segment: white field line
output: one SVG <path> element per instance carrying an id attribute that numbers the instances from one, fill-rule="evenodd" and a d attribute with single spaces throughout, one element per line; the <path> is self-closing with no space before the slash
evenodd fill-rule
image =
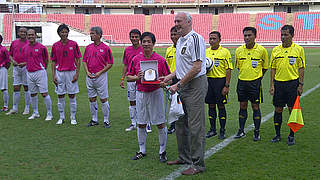
<path id="1" fill-rule="evenodd" d="M 220 143 L 215 145 L 205 152 L 205 159 L 206 159 L 212 156 L 220 150 L 224 148 L 232 142 L 238 139 L 234 139 L 234 137 L 236 134 L 227 138 L 223 141 Z M 190 166 L 188 165 L 183 165 L 176 170 L 172 172 L 172 173 L 165 177 L 160 179 L 161 180 L 171 180 L 177 178 L 181 176 L 181 172 L 185 170 Z M 308 95 L 309 94 L 320 87 L 320 83 L 318 84 L 301 95 L 301 98 Z M 273 117 L 274 113 L 275 112 L 271 112 L 269 113 L 263 117 L 262 118 L 262 123 L 266 122 L 268 120 Z M 250 131 L 254 129 L 254 124 L 248 125 L 245 129 L 246 132 Z"/>

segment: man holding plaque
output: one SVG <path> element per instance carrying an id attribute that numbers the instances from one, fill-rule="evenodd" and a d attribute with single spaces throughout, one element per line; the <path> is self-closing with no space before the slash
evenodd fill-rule
<path id="1" fill-rule="evenodd" d="M 137 133 L 139 146 L 139 150 L 134 157 L 130 158 L 133 160 L 138 160 L 146 156 L 146 139 L 147 135 L 146 128 L 148 122 L 150 122 L 158 127 L 160 150 L 159 149 L 160 162 L 167 162 L 166 153 L 167 131 L 165 114 L 164 101 L 164 95 L 162 90 L 159 85 L 160 81 L 158 79 L 171 73 L 170 72 L 168 65 L 165 59 L 153 51 L 154 46 L 156 41 L 155 35 L 149 32 L 144 32 L 141 36 L 140 40 L 142 44 L 143 50 L 143 54 L 139 54 L 134 57 L 130 65 L 129 71 L 127 77 L 127 81 L 132 82 L 136 81 L 137 87 L 136 99 L 137 119 Z"/>
<path id="2" fill-rule="evenodd" d="M 205 145 L 205 98 L 208 87 L 206 72 L 206 50 L 204 38 L 196 32 L 192 30 L 192 18 L 189 13 L 181 12 L 175 16 L 174 22 L 178 32 L 181 36 L 177 42 L 175 58 L 176 66 L 176 71 L 164 78 L 163 83 L 166 83 L 175 77 L 180 81 L 169 88 L 172 94 L 178 91 L 180 93 L 185 115 L 181 117 L 176 122 L 176 133 L 179 156 L 177 160 L 168 162 L 168 165 L 188 164 L 192 164 L 192 166 L 181 173 L 184 175 L 192 175 L 203 172 L 205 169 L 204 157 Z"/>

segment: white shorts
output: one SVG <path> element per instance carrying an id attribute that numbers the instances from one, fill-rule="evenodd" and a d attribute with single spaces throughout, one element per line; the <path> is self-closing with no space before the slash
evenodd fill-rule
<path id="1" fill-rule="evenodd" d="M 56 71 L 56 75 L 58 83 L 58 84 L 55 89 L 55 93 L 59 95 L 70 94 L 75 94 L 79 93 L 78 81 L 77 83 L 77 81 L 73 83 L 72 82 L 73 78 L 76 73 L 76 71 Z"/>
<path id="2" fill-rule="evenodd" d="M 128 94 L 128 100 L 131 101 L 136 101 L 136 82 L 127 82 Z"/>
<path id="3" fill-rule="evenodd" d="M 39 71 L 31 72 L 27 72 L 27 77 L 28 87 L 31 94 L 34 94 L 39 92 L 42 93 L 47 93 L 48 91 L 48 80 L 46 70 L 37 70 Z"/>
<path id="4" fill-rule="evenodd" d="M 151 122 L 153 125 L 157 125 L 161 124 L 166 123 L 165 115 L 164 100 L 163 90 L 160 88 L 156 90 L 151 92 L 145 92 L 137 91 L 136 96 L 136 101 L 137 119 L 137 123 L 140 124 L 147 124 L 147 122 Z"/>
<path id="5" fill-rule="evenodd" d="M 13 66 L 13 83 L 14 87 L 16 85 L 23 85 L 27 86 L 28 85 L 27 80 L 27 73 L 26 66 L 22 67 L 22 68 L 18 66 Z"/>
<path id="6" fill-rule="evenodd" d="M 4 67 L 0 67 L 0 90 L 3 90 L 8 89 L 8 70 Z"/>
<path id="7" fill-rule="evenodd" d="M 107 72 L 105 72 L 97 78 L 93 79 L 88 78 L 88 76 L 86 76 L 86 84 L 88 91 L 88 97 L 90 98 L 98 96 L 102 99 L 108 98 L 108 81 Z"/>

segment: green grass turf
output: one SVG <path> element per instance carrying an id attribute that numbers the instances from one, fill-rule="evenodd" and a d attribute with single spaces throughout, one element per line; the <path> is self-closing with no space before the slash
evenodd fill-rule
<path id="1" fill-rule="evenodd" d="M 27 116 L 21 115 L 24 105 L 24 98 L 22 94 L 19 107 L 20 113 L 9 117 L 0 112 L 0 179 L 158 179 L 164 177 L 179 167 L 175 166 L 168 166 L 159 162 L 158 152 L 159 148 L 157 131 L 154 125 L 152 134 L 148 134 L 147 143 L 147 155 L 144 159 L 137 161 L 129 160 L 138 149 L 136 132 L 124 132 L 130 123 L 128 113 L 127 89 L 121 89 L 119 85 L 121 76 L 123 48 L 112 48 L 115 64 L 108 73 L 111 129 L 104 129 L 102 125 L 89 128 L 85 127 L 91 118 L 85 83 L 85 73 L 82 66 L 79 80 L 80 92 L 77 96 L 78 107 L 77 116 L 78 125 L 74 126 L 70 125 L 68 99 L 66 97 L 66 123 L 60 126 L 55 124 L 59 117 L 57 109 L 57 97 L 54 92 L 50 67 L 48 68 L 49 92 L 53 102 L 53 109 L 54 121 L 45 122 L 45 107 L 42 97 L 39 97 L 39 111 L 42 118 L 34 120 L 27 120 Z M 282 130 L 283 141 L 272 145 L 270 141 L 274 134 L 272 118 L 261 126 L 261 142 L 252 142 L 252 132 L 248 133 L 246 138 L 236 141 L 206 160 L 207 172 L 193 177 L 181 177 L 179 178 L 194 179 L 316 179 L 320 178 L 319 162 L 319 135 L 318 131 L 320 127 L 316 120 L 320 116 L 319 107 L 320 90 L 316 90 L 301 100 L 305 125 L 296 135 L 296 146 L 288 147 L 285 142 L 288 129 L 285 123 L 289 116 L 286 109 L 284 113 L 284 122 Z M 305 73 L 305 81 L 304 90 L 310 89 L 320 82 L 319 78 L 320 72 L 319 49 L 305 49 L 307 66 Z M 228 119 L 227 124 L 227 137 L 235 134 L 238 128 L 238 112 L 239 106 L 235 90 L 238 71 L 234 70 L 232 74 L 229 101 L 227 108 Z M 269 70 L 263 80 L 264 102 L 261 106 L 262 116 L 274 111 L 271 103 L 272 97 L 268 94 L 269 84 Z M 174 160 L 177 156 L 177 149 L 175 135 L 169 135 L 167 146 L 168 160 Z M 207 140 L 206 149 L 210 148 L 221 141 L 214 137 Z M 12 103 L 12 68 L 10 68 L 9 80 L 10 108 Z M 247 125 L 252 124 L 252 112 L 249 107 Z M 103 121 L 100 102 L 99 101 L 99 122 Z M 165 48 L 154 49 L 160 54 L 164 56 Z M 230 49 L 233 57 L 235 49 Z M 0 105 L 4 104 L 2 98 L 0 98 Z M 207 122 L 207 130 L 210 124 Z M 270 54 L 271 49 L 267 49 Z"/>

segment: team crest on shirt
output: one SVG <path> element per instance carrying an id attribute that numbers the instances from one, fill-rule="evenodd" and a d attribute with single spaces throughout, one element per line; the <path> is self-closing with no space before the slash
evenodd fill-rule
<path id="1" fill-rule="evenodd" d="M 102 49 L 100 49 L 100 52 L 103 53 L 105 51 Z"/>
<path id="2" fill-rule="evenodd" d="M 186 47 L 183 47 L 181 51 L 181 54 L 185 54 L 186 50 Z"/>
<path id="3" fill-rule="evenodd" d="M 38 52 L 40 50 L 36 49 L 35 48 L 35 52 Z"/>
<path id="4" fill-rule="evenodd" d="M 73 50 L 73 47 L 69 47 L 70 50 Z"/>
<path id="5" fill-rule="evenodd" d="M 220 60 L 214 59 L 214 63 L 215 67 L 218 67 L 220 64 Z"/>
<path id="6" fill-rule="evenodd" d="M 297 58 L 292 57 L 288 57 L 289 61 L 289 64 L 292 65 L 295 63 L 295 59 Z"/>
<path id="7" fill-rule="evenodd" d="M 252 67 L 255 68 L 257 67 L 258 63 L 258 61 L 252 61 Z"/>

